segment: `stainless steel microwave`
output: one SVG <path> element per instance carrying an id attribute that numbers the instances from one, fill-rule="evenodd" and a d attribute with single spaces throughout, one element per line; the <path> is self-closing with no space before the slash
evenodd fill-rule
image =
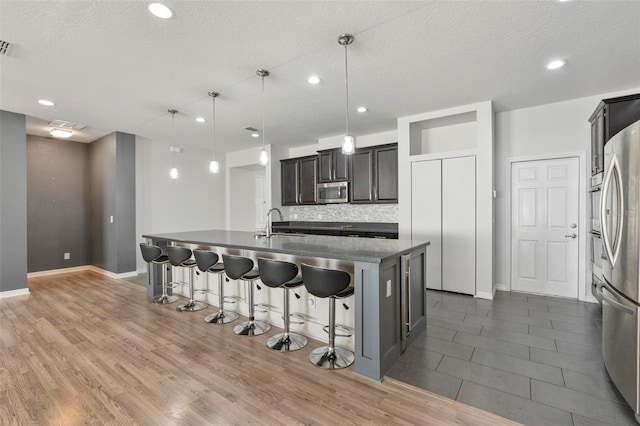
<path id="1" fill-rule="evenodd" d="M 348 182 L 333 182 L 329 183 L 321 183 L 317 185 L 317 194 L 319 203 L 347 203 L 349 199 Z"/>

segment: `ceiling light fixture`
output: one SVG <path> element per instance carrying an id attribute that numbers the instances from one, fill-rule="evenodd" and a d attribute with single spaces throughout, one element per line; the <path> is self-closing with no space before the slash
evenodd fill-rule
<path id="1" fill-rule="evenodd" d="M 269 71 L 262 69 L 258 69 L 256 72 L 257 75 L 261 77 L 262 83 L 262 144 L 262 150 L 259 157 L 259 164 L 265 166 L 269 164 L 269 158 L 268 154 L 266 150 L 265 139 L 265 126 L 264 93 L 265 93 L 264 88 L 264 78 L 270 75 Z"/>
<path id="2" fill-rule="evenodd" d="M 251 136 L 255 138 L 261 137 L 260 136 L 260 134 L 258 133 L 252 133 Z"/>
<path id="3" fill-rule="evenodd" d="M 348 155 L 353 154 L 355 148 L 354 143 L 354 138 L 349 133 L 349 101 L 348 78 L 348 70 L 347 51 L 347 47 L 353 42 L 354 38 L 351 34 L 344 34 L 339 36 L 338 41 L 339 44 L 344 46 L 345 50 L 345 96 L 346 104 L 345 106 L 346 130 L 342 147 L 342 153 Z"/>
<path id="4" fill-rule="evenodd" d="M 357 108 L 357 112 L 362 113 L 366 112 L 369 110 L 365 107 L 362 106 Z"/>
<path id="5" fill-rule="evenodd" d="M 565 65 L 566 65 L 567 61 L 563 59 L 557 59 L 559 60 L 554 60 L 548 63 L 546 67 L 549 70 L 553 70 L 561 68 Z"/>
<path id="6" fill-rule="evenodd" d="M 180 151 L 172 145 L 170 148 L 172 155 L 172 166 L 170 170 L 169 174 L 172 179 L 178 179 L 179 175 L 178 169 L 175 166 L 175 153 Z M 171 140 L 173 145 L 175 139 L 175 134 L 174 125 L 175 115 L 178 111 L 175 109 L 168 109 L 168 111 L 172 117 L 172 136 Z"/>
<path id="7" fill-rule="evenodd" d="M 212 145 L 213 150 L 212 159 L 209 165 L 209 172 L 215 174 L 219 173 L 219 163 L 215 159 L 215 146 L 216 128 L 215 109 L 216 99 L 220 94 L 211 90 L 208 94 L 212 99 L 213 134 Z"/>
<path id="8" fill-rule="evenodd" d="M 205 121 L 207 120 L 203 117 L 196 117 L 196 122 L 201 123 L 207 122 Z"/>
<path id="9" fill-rule="evenodd" d="M 307 78 L 309 79 L 307 80 L 309 84 L 315 85 L 320 83 L 320 78 L 317 76 L 313 75 Z"/>
<path id="10" fill-rule="evenodd" d="M 51 130 L 49 134 L 54 137 L 59 138 L 66 138 L 64 139 L 71 137 L 73 133 L 71 130 L 55 128 Z"/>
<path id="11" fill-rule="evenodd" d="M 148 10 L 155 16 L 162 19 L 168 19 L 173 17 L 173 13 L 171 9 L 163 4 L 159 3 L 152 3 L 148 5 Z"/>
<path id="12" fill-rule="evenodd" d="M 45 106 L 54 106 L 55 104 L 55 103 L 49 100 L 44 99 L 40 99 L 39 101 L 38 99 L 38 103 Z"/>

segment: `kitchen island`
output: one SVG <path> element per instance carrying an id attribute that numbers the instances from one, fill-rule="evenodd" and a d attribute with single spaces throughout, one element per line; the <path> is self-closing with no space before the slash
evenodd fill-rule
<path id="1" fill-rule="evenodd" d="M 430 243 L 421 241 L 306 235 L 275 234 L 269 238 L 257 237 L 251 232 L 216 230 L 197 231 L 142 235 L 147 241 L 165 248 L 169 244 L 205 249 L 214 247 L 216 252 L 240 255 L 252 258 L 264 257 L 349 271 L 353 277 L 355 305 L 355 351 L 354 372 L 379 382 L 415 336 L 426 327 L 425 310 L 426 248 Z M 147 294 L 151 296 L 161 295 L 160 268 L 150 267 Z"/>

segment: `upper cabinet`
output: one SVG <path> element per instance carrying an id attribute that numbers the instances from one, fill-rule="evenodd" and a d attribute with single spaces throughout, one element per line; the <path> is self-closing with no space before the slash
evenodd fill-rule
<path id="1" fill-rule="evenodd" d="M 357 149 L 352 156 L 351 183 L 351 203 L 398 203 L 398 165 L 397 144 L 386 145 Z"/>
<path id="2" fill-rule="evenodd" d="M 348 181 L 350 173 L 350 156 L 342 154 L 341 149 L 334 149 L 332 150 L 318 151 L 319 173 L 319 177 L 318 182 L 322 183 Z"/>
<path id="3" fill-rule="evenodd" d="M 306 157 L 281 160 L 281 183 L 282 205 L 285 206 L 305 204 L 316 204 L 317 200 L 317 191 L 316 186 L 317 182 L 318 160 L 317 156 Z"/>

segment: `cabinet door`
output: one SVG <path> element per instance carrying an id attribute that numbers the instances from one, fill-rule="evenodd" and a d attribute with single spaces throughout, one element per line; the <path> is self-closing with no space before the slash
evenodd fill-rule
<path id="1" fill-rule="evenodd" d="M 474 295 L 475 291 L 476 255 L 476 205 L 475 156 L 442 159 L 442 290 Z"/>
<path id="2" fill-rule="evenodd" d="M 318 181 L 321 183 L 329 182 L 333 181 L 333 157 L 334 157 L 332 152 L 321 152 L 318 156 L 319 167 Z"/>
<path id="3" fill-rule="evenodd" d="M 337 150 L 333 152 L 333 181 L 339 182 L 340 181 L 348 181 L 350 174 L 350 165 L 351 155 L 344 155 L 341 150 Z"/>
<path id="4" fill-rule="evenodd" d="M 283 206 L 290 205 L 296 205 L 298 202 L 298 192 L 299 171 L 298 167 L 299 165 L 298 161 L 294 159 L 295 160 L 287 160 L 281 161 L 281 200 Z"/>
<path id="5" fill-rule="evenodd" d="M 299 192 L 300 190 L 299 204 L 317 204 L 317 168 L 318 160 L 315 156 L 311 158 L 304 158 L 299 160 L 300 169 Z"/>
<path id="6" fill-rule="evenodd" d="M 359 150 L 352 154 L 351 175 L 351 203 L 373 203 L 373 152 L 370 148 L 366 150 Z"/>
<path id="7" fill-rule="evenodd" d="M 374 188 L 374 201 L 384 203 L 398 203 L 398 166 L 397 145 L 391 147 L 387 147 L 375 149 L 374 154 L 375 187 Z"/>
<path id="8" fill-rule="evenodd" d="M 418 241 L 429 241 L 431 245 L 428 246 L 426 287 L 429 289 L 442 290 L 442 193 L 441 189 L 442 183 L 442 160 L 430 160 L 411 163 L 412 170 L 411 191 L 412 195 L 411 212 L 411 239 Z"/>

